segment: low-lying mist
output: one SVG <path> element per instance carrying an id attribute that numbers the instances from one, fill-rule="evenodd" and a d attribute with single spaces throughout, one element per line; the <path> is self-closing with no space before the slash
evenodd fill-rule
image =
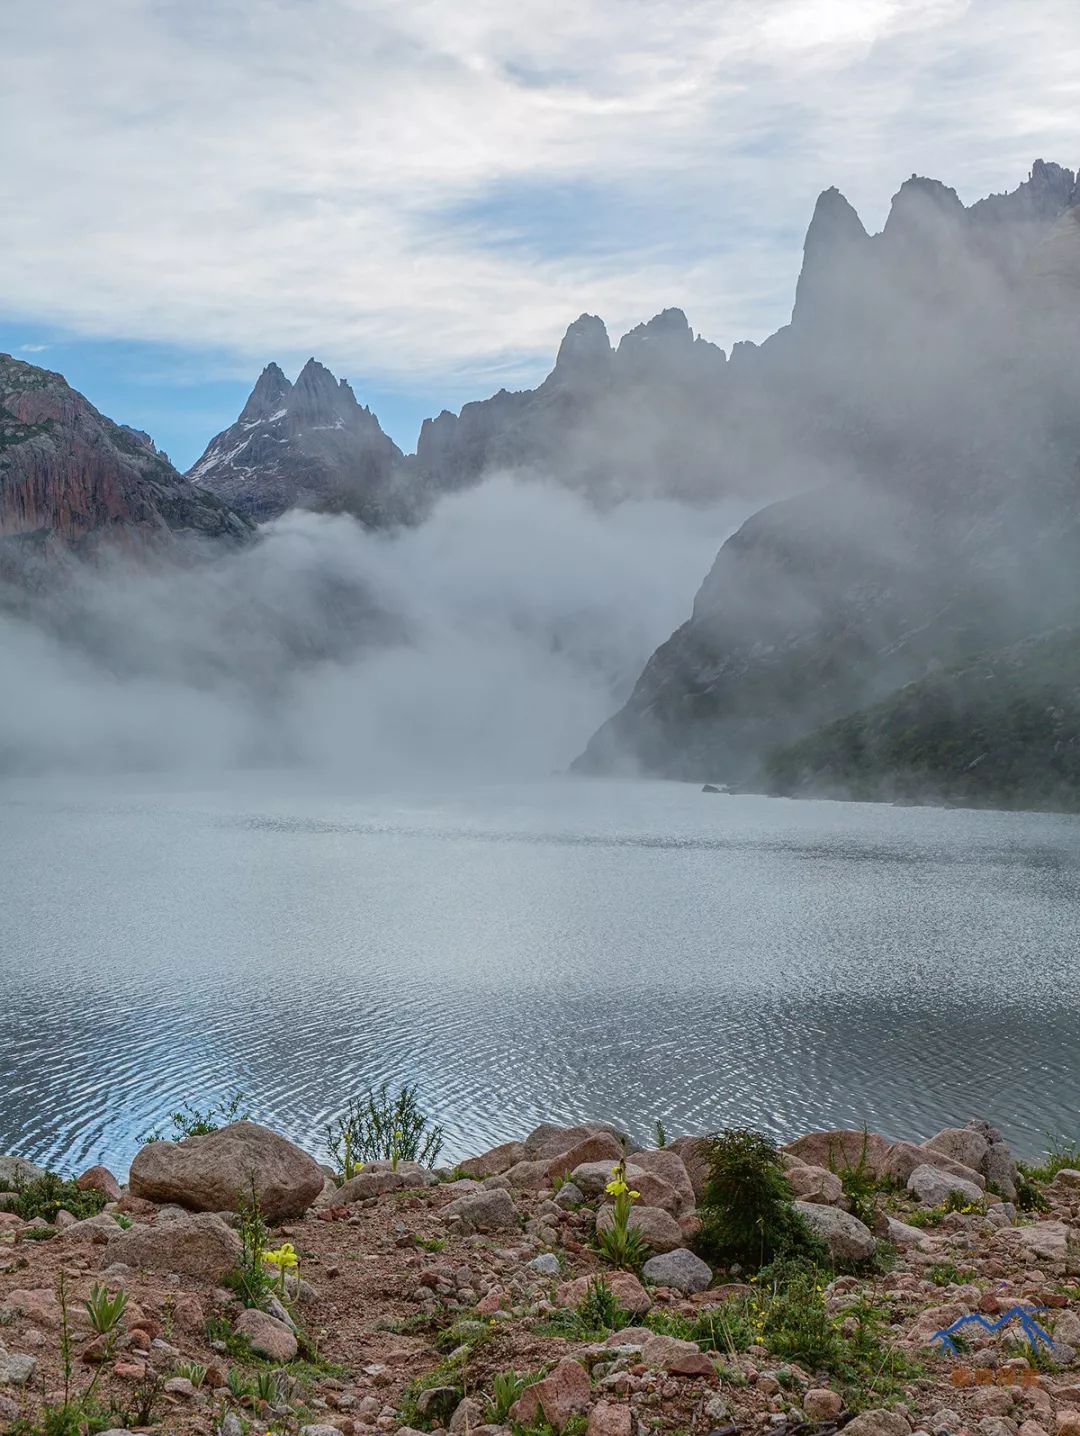
<path id="1" fill-rule="evenodd" d="M 624 700 L 648 656 L 685 617 L 720 544 L 746 514 L 729 503 L 704 509 L 669 500 L 630 500 L 601 512 L 579 495 L 553 485 L 496 475 L 474 489 L 444 498 L 421 527 L 390 534 L 371 534 L 350 518 L 289 512 L 247 550 L 186 562 L 149 563 L 119 556 L 74 568 L 63 584 L 0 610 L 0 689 L 16 700 L 0 705 L 0 772 L 224 769 L 236 766 L 315 765 L 377 780 L 420 774 L 498 778 L 542 775 L 565 767 L 601 722 Z"/>

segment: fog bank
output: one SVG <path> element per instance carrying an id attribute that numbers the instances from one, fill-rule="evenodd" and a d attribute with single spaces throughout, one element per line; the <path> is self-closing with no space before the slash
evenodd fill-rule
<path id="1" fill-rule="evenodd" d="M 422 527 L 391 534 L 372 534 L 348 517 L 289 512 L 250 548 L 204 562 L 150 565 L 117 555 L 93 568 L 78 565 L 63 584 L 29 598 L 8 594 L 0 616 L 0 771 L 163 769 L 212 769 L 269 764 L 318 766 L 374 779 L 429 773 L 483 777 L 537 776 L 566 766 L 594 730 L 625 698 L 649 654 L 683 620 L 720 544 L 746 514 L 730 504 L 703 509 L 668 500 L 629 500 L 603 512 L 561 487 L 496 474 L 476 488 L 443 499 Z"/>

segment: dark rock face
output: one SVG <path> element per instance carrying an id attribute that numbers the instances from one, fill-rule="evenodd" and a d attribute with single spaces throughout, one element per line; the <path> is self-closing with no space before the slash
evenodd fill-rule
<path id="1" fill-rule="evenodd" d="M 0 536 L 41 548 L 57 544 L 83 547 L 111 536 L 126 539 L 179 533 L 241 541 L 248 537 L 251 526 L 214 495 L 198 490 L 177 473 L 145 434 L 111 423 L 59 375 L 0 354 Z"/>
<path id="2" fill-rule="evenodd" d="M 915 178 L 901 188 L 882 234 L 871 237 L 836 190 L 821 196 L 809 231 L 792 324 L 759 347 L 736 346 L 724 385 L 745 397 L 728 412 L 751 417 L 765 458 L 770 424 L 788 454 L 804 454 L 803 494 L 760 510 L 725 544 L 696 598 L 692 617 L 653 655 L 625 707 L 598 731 L 575 766 L 589 772 L 632 770 L 696 780 L 717 779 L 786 791 L 813 791 L 815 753 L 840 782 L 839 752 L 852 734 L 827 728 L 828 741 L 793 748 L 765 780 L 760 767 L 769 754 L 935 673 L 1080 618 L 1075 572 L 1080 553 L 1080 337 L 1070 320 L 1080 282 L 1080 193 L 1071 171 L 1039 163 L 1020 189 L 965 209 L 951 189 Z M 911 700 L 890 710 L 897 724 L 918 706 Z M 953 700 L 978 688 L 970 683 L 950 688 Z M 880 737 L 882 713 L 865 722 Z M 1047 742 L 1063 735 L 1045 722 Z"/>
<path id="3" fill-rule="evenodd" d="M 187 476 L 199 489 L 212 493 L 257 521 L 269 520 L 294 507 L 350 512 L 373 526 L 402 519 L 408 508 L 403 493 L 403 456 L 368 408 L 359 404 L 349 384 L 311 358 L 292 384 L 276 364 L 266 366 L 235 424 L 215 437 Z"/>
<path id="4" fill-rule="evenodd" d="M 629 332 L 613 350 L 601 319 L 583 314 L 567 329 L 552 372 L 538 388 L 514 393 L 503 390 L 488 400 L 465 405 L 459 416 L 445 411 L 422 425 L 415 458 L 423 486 L 441 492 L 477 481 L 488 470 L 503 469 L 538 473 L 603 499 L 638 493 L 662 493 L 694 499 L 717 495 L 733 483 L 720 458 L 723 432 L 716 394 L 726 366 L 724 351 L 694 336 L 682 310 L 669 309 Z"/>

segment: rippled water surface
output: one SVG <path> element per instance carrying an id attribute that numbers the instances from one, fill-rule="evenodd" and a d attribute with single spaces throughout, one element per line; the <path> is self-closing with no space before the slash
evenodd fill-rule
<path id="1" fill-rule="evenodd" d="M 288 777 L 248 775 L 204 791 L 151 779 L 94 786 L 3 784 L 0 798 L 0 1147 L 69 1166 L 100 1159 L 124 1169 L 139 1136 L 184 1098 L 204 1102 L 242 1088 L 254 1113 L 309 1144 L 347 1095 L 379 1080 L 416 1080 L 446 1125 L 450 1157 L 520 1134 L 544 1117 L 606 1116 L 645 1134 L 660 1117 L 670 1133 L 746 1121 L 788 1135 L 816 1124 L 862 1124 L 913 1137 L 977 1113 L 996 1119 L 1024 1152 L 1040 1149 L 1046 1130 L 1080 1135 L 1080 820 L 1064 817 L 713 797 L 681 784 L 562 782 L 518 788 L 371 796 Z"/>

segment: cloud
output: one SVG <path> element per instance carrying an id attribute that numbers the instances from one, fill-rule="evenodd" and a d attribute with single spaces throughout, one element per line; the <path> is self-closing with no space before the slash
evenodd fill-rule
<path id="1" fill-rule="evenodd" d="M 19 346 L 19 352 L 26 353 L 39 353 L 46 352 L 51 346 L 43 343 L 27 343 Z"/>
<path id="2" fill-rule="evenodd" d="M 682 304 L 699 330 L 722 343 L 773 329 L 789 311 L 802 232 L 819 189 L 836 182 L 875 226 L 900 180 L 915 170 L 942 176 L 968 198 L 1015 184 L 1038 154 L 1070 163 L 1080 96 L 1080 16 L 1067 0 L 732 0 L 581 0 L 574 5 L 476 0 L 266 0 L 256 8 L 239 0 L 57 1 L 42 10 L 8 5 L 0 16 L 0 122 L 17 139 L 0 170 L 0 310 L 66 325 L 82 333 L 214 347 L 254 362 L 278 353 L 315 352 L 352 376 L 407 381 L 497 373 L 508 383 L 548 356 L 567 321 L 583 310 L 603 313 L 617 331 L 669 304 Z M 580 207 L 554 235 L 550 217 L 565 203 Z"/>
<path id="3" fill-rule="evenodd" d="M 730 503 L 701 509 L 654 497 L 630 500 L 602 513 L 565 487 L 492 475 L 483 484 L 443 499 L 425 524 L 396 534 L 373 534 L 349 518 L 291 512 L 263 532 L 258 543 L 207 564 L 139 566 L 117 551 L 95 567 L 72 566 L 68 583 L 6 607 L 0 590 L 0 688 L 23 693 L 25 702 L 0 708 L 0 771 L 147 769 L 208 770 L 281 764 L 324 768 L 382 781 L 449 775 L 488 778 L 544 776 L 569 764 L 601 721 L 624 700 L 648 655 L 684 617 L 717 548 L 744 516 L 744 506 Z"/>

